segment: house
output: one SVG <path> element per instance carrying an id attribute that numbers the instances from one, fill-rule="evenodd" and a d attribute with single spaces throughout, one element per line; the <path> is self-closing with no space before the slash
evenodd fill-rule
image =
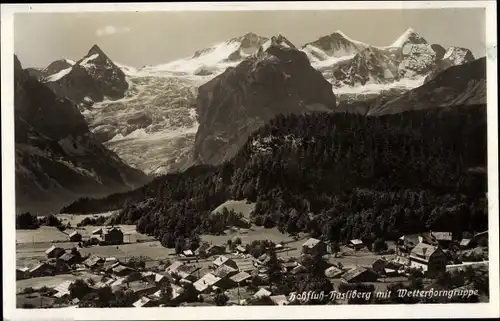
<path id="1" fill-rule="evenodd" d="M 257 262 L 258 265 L 266 265 L 270 260 L 270 256 L 266 253 L 262 254 L 262 255 L 258 257 Z"/>
<path id="2" fill-rule="evenodd" d="M 446 270 L 447 258 L 445 253 L 438 247 L 424 243 L 420 243 L 411 251 L 410 256 L 410 267 L 420 269 L 425 272 L 429 276 L 434 276 Z"/>
<path id="3" fill-rule="evenodd" d="M 213 274 L 222 279 L 223 278 L 229 278 L 234 275 L 238 273 L 238 269 L 227 265 L 220 265 L 213 273 Z"/>
<path id="4" fill-rule="evenodd" d="M 184 290 L 183 288 L 175 284 L 171 284 L 172 294 L 171 300 L 175 300 L 180 299 L 180 297 Z M 159 299 L 161 299 L 161 294 L 162 290 L 159 290 L 155 292 L 151 297 L 158 300 Z"/>
<path id="5" fill-rule="evenodd" d="M 341 279 L 344 282 L 348 283 L 371 282 L 376 282 L 378 278 L 377 274 L 374 270 L 370 268 L 361 267 L 357 267 L 352 269 L 345 273 Z"/>
<path id="6" fill-rule="evenodd" d="M 465 238 L 461 240 L 460 244 L 460 248 L 463 249 L 469 249 L 473 247 L 474 247 L 475 243 L 473 239 L 467 238 Z"/>
<path id="7" fill-rule="evenodd" d="M 196 256 L 201 257 L 206 257 L 208 253 L 207 251 L 210 247 L 209 243 L 207 242 L 202 242 L 198 248 L 194 252 Z"/>
<path id="8" fill-rule="evenodd" d="M 258 299 L 261 298 L 269 297 L 273 294 L 270 291 L 264 288 L 260 288 L 253 296 L 253 297 Z"/>
<path id="9" fill-rule="evenodd" d="M 146 296 L 151 295 L 157 291 L 158 289 L 156 285 L 153 285 L 146 282 L 139 280 L 135 280 L 137 281 L 127 282 L 125 280 L 125 284 L 127 284 L 128 289 L 132 291 L 135 295 L 140 296 Z"/>
<path id="10" fill-rule="evenodd" d="M 401 251 L 401 254 L 409 254 L 414 247 L 418 244 L 422 242 L 422 238 L 423 237 L 418 234 L 413 234 L 415 235 L 404 235 L 399 238 L 397 242 L 397 249 L 399 255 Z"/>
<path id="11" fill-rule="evenodd" d="M 29 274 L 33 277 L 51 276 L 55 274 L 55 268 L 51 265 L 45 263 L 41 263 L 34 267 L 29 271 Z"/>
<path id="12" fill-rule="evenodd" d="M 299 263 L 295 261 L 291 261 L 293 262 L 286 262 L 282 264 L 283 268 L 287 271 L 291 271 L 292 270 L 296 267 L 297 267 Z"/>
<path id="13" fill-rule="evenodd" d="M 320 240 L 313 238 L 309 238 L 306 242 L 302 244 L 302 253 L 312 255 L 324 255 L 326 252 L 326 244 Z"/>
<path id="14" fill-rule="evenodd" d="M 117 291 L 117 290 L 126 288 L 127 281 L 125 278 L 121 277 L 122 278 L 118 278 L 112 282 L 110 283 L 112 284 L 106 284 L 110 286 L 113 292 Z"/>
<path id="15" fill-rule="evenodd" d="M 255 261 L 251 259 L 241 259 L 236 261 L 237 267 L 240 272 L 250 272 L 256 269 L 255 265 Z"/>
<path id="16" fill-rule="evenodd" d="M 176 273 L 179 267 L 185 264 L 185 262 L 180 261 L 176 261 L 171 264 L 171 265 L 166 268 L 165 272 L 172 275 L 174 273 Z"/>
<path id="17" fill-rule="evenodd" d="M 68 235 L 69 239 L 69 241 L 74 242 L 81 242 L 82 240 L 82 236 L 78 231 L 74 231 Z"/>
<path id="18" fill-rule="evenodd" d="M 102 237 L 102 243 L 108 245 L 114 245 L 123 244 L 124 242 L 124 235 L 120 228 L 116 227 L 112 227 L 107 229 L 103 230 Z"/>
<path id="19" fill-rule="evenodd" d="M 241 245 L 239 245 L 236 247 L 236 251 L 239 253 L 243 254 L 247 252 L 247 249 Z"/>
<path id="20" fill-rule="evenodd" d="M 92 255 L 86 259 L 83 263 L 87 267 L 92 269 L 97 267 L 101 265 L 105 262 L 105 259 L 99 257 L 95 255 Z"/>
<path id="21" fill-rule="evenodd" d="M 67 264 L 67 265 L 71 266 L 78 263 L 80 260 L 80 258 L 70 252 L 66 252 L 57 259 L 60 260 Z"/>
<path id="22" fill-rule="evenodd" d="M 354 239 L 349 241 L 348 246 L 356 250 L 359 250 L 365 247 L 364 243 L 359 239 Z"/>
<path id="23" fill-rule="evenodd" d="M 150 282 L 155 284 L 159 286 L 168 282 L 169 280 L 169 278 L 165 275 L 157 273 L 151 272 L 144 272 L 146 273 L 142 273 L 142 276 L 148 280 Z"/>
<path id="24" fill-rule="evenodd" d="M 175 273 L 180 276 L 181 279 L 193 282 L 194 281 L 198 279 L 199 277 L 196 272 L 200 270 L 200 267 L 197 265 L 188 264 L 184 264 L 180 266 L 179 266 L 176 271 Z"/>
<path id="25" fill-rule="evenodd" d="M 335 266 L 332 266 L 328 268 L 324 271 L 326 277 L 329 278 L 335 278 L 340 276 L 343 272 L 344 271 Z"/>
<path id="26" fill-rule="evenodd" d="M 295 275 L 307 272 L 307 268 L 300 264 L 297 265 L 297 266 L 293 268 L 290 272 L 292 275 Z"/>
<path id="27" fill-rule="evenodd" d="M 224 254 L 226 250 L 225 247 L 226 246 L 216 245 L 212 245 L 206 250 L 206 254 L 209 258 L 211 256 Z"/>
<path id="28" fill-rule="evenodd" d="M 118 263 L 119 264 L 112 268 L 112 270 L 113 274 L 117 276 L 123 277 L 128 275 L 135 271 L 135 270 L 129 267 Z"/>
<path id="29" fill-rule="evenodd" d="M 53 245 L 48 249 L 45 252 L 48 258 L 57 258 L 66 252 L 65 251 L 65 250 L 59 247 L 57 247 Z"/>
<path id="30" fill-rule="evenodd" d="M 385 271 L 386 266 L 387 268 L 388 263 L 386 260 L 382 259 L 377 259 L 372 265 L 373 270 L 380 274 L 383 274 Z"/>
<path id="31" fill-rule="evenodd" d="M 21 267 L 23 268 L 16 268 L 16 280 L 19 280 L 26 279 L 30 277 L 30 273 L 29 268 L 25 267 Z"/>
<path id="32" fill-rule="evenodd" d="M 63 282 L 54 288 L 55 291 L 57 291 L 54 295 L 54 297 L 59 298 L 63 297 L 70 294 L 70 290 L 69 289 L 70 285 L 74 283 L 74 281 L 68 280 Z"/>
<path id="33" fill-rule="evenodd" d="M 103 229 L 102 228 L 98 228 L 94 230 L 93 230 L 91 234 L 91 235 L 100 236 L 102 235 L 103 231 Z"/>
<path id="34" fill-rule="evenodd" d="M 193 284 L 197 291 L 201 293 L 206 293 L 211 291 L 212 287 L 216 286 L 217 283 L 220 282 L 221 278 L 220 278 L 215 275 L 211 273 L 208 273 L 194 283 Z"/>
<path id="35" fill-rule="evenodd" d="M 285 295 L 277 295 L 275 296 L 271 296 L 269 297 L 274 304 L 277 305 L 288 305 L 289 303 L 289 302 Z"/>
<path id="36" fill-rule="evenodd" d="M 185 250 L 181 253 L 186 257 L 193 257 L 194 255 L 193 251 L 191 250 Z"/>
<path id="37" fill-rule="evenodd" d="M 252 278 L 253 277 L 249 274 L 245 272 L 240 272 L 230 277 L 231 281 L 239 285 L 242 285 Z"/>
<path id="38" fill-rule="evenodd" d="M 442 247 L 447 247 L 452 241 L 452 232 L 437 232 L 431 231 L 430 234 L 433 239 Z"/>
<path id="39" fill-rule="evenodd" d="M 222 255 L 217 258 L 217 259 L 213 261 L 213 266 L 216 268 L 221 267 L 219 266 L 225 265 L 229 266 L 235 269 L 238 269 L 238 267 L 235 261 L 223 255 Z"/>

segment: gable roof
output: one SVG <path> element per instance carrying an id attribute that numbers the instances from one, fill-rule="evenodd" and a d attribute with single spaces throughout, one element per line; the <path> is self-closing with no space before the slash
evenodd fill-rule
<path id="1" fill-rule="evenodd" d="M 410 253 L 410 258 L 415 258 L 426 261 L 438 250 L 438 247 L 424 243 L 419 243 Z"/>
<path id="2" fill-rule="evenodd" d="M 53 244 L 52 246 L 45 251 L 45 254 L 49 254 L 56 250 L 61 251 L 61 250 L 64 251 L 62 248 L 54 246 Z"/>
<path id="3" fill-rule="evenodd" d="M 185 262 L 180 261 L 176 261 L 171 264 L 171 265 L 167 267 L 165 271 L 170 274 L 176 272 L 179 268 L 181 266 L 185 264 Z"/>
<path id="4" fill-rule="evenodd" d="M 183 278 L 185 278 L 191 275 L 200 269 L 200 267 L 196 265 L 190 264 L 184 264 L 180 266 L 179 266 L 175 272 L 176 273 Z"/>
<path id="5" fill-rule="evenodd" d="M 96 228 L 98 229 L 94 229 L 91 233 L 92 234 L 101 234 L 103 232 L 103 228 Z"/>
<path id="6" fill-rule="evenodd" d="M 235 267 L 237 266 L 234 260 L 230 259 L 227 257 L 223 255 L 220 255 L 217 259 L 213 261 L 213 264 L 217 266 L 226 265 L 233 266 L 231 267 Z"/>
<path id="7" fill-rule="evenodd" d="M 289 302 L 285 295 L 278 295 L 274 296 L 270 296 L 270 298 L 275 304 L 280 305 L 287 305 Z"/>
<path id="8" fill-rule="evenodd" d="M 472 239 L 465 238 L 461 240 L 460 245 L 461 246 L 465 246 L 469 245 L 472 241 Z"/>
<path id="9" fill-rule="evenodd" d="M 431 232 L 432 237 L 439 241 L 451 241 L 452 239 L 452 232 Z"/>
<path id="10" fill-rule="evenodd" d="M 72 283 L 74 283 L 74 281 L 68 280 L 61 283 L 55 287 L 54 286 L 54 290 L 55 290 L 59 293 L 65 294 L 69 294 L 69 288 Z"/>
<path id="11" fill-rule="evenodd" d="M 337 267 L 336 266 L 332 266 L 328 268 L 324 271 L 326 277 L 329 278 L 334 278 L 334 277 L 339 275 L 343 273 L 343 271 Z"/>
<path id="12" fill-rule="evenodd" d="M 272 292 L 264 288 L 262 288 L 258 290 L 253 296 L 256 298 L 270 297 L 272 293 Z"/>
<path id="13" fill-rule="evenodd" d="M 148 303 L 152 301 L 151 299 L 145 296 L 144 296 L 140 298 L 140 299 L 133 303 L 133 306 L 136 307 L 142 307 Z"/>
<path id="14" fill-rule="evenodd" d="M 69 234 L 69 238 L 70 237 L 77 235 L 81 235 L 79 232 L 75 230 L 74 232 L 73 230 L 73 232 Z"/>
<path id="15" fill-rule="evenodd" d="M 92 255 L 86 259 L 83 263 L 89 267 L 94 266 L 99 263 L 104 261 L 105 260 L 95 255 Z"/>
<path id="16" fill-rule="evenodd" d="M 201 292 L 205 291 L 208 287 L 213 285 L 222 279 L 211 273 L 208 273 L 194 283 L 193 284 L 196 289 L 200 292 Z"/>
<path id="17" fill-rule="evenodd" d="M 74 256 L 76 255 L 74 255 L 70 252 L 65 252 L 64 254 L 59 257 L 59 259 L 66 262 L 71 260 L 76 257 Z"/>
<path id="18" fill-rule="evenodd" d="M 249 279 L 252 277 L 251 275 L 245 272 L 240 272 L 229 278 L 234 282 L 239 283 Z"/>
<path id="19" fill-rule="evenodd" d="M 235 248 L 239 251 L 242 252 L 246 252 L 247 250 L 246 248 L 241 245 L 239 245 Z"/>
<path id="20" fill-rule="evenodd" d="M 354 240 L 350 240 L 350 244 L 351 243 L 355 245 L 361 245 L 363 244 L 362 240 L 358 239 L 352 239 Z"/>
<path id="21" fill-rule="evenodd" d="M 313 238 L 309 238 L 306 242 L 301 245 L 304 247 L 312 248 L 314 247 L 321 242 L 320 240 Z"/>
<path id="22" fill-rule="evenodd" d="M 352 280 L 360 275 L 368 272 L 372 272 L 372 270 L 371 269 L 360 266 L 352 269 L 345 273 L 342 278 L 343 279 L 346 281 Z M 374 272 L 373 272 L 374 274 L 376 273 Z"/>
<path id="23" fill-rule="evenodd" d="M 213 273 L 213 274 L 221 278 L 224 278 L 230 274 L 233 273 L 237 272 L 238 270 L 230 266 L 226 265 L 220 265 Z"/>

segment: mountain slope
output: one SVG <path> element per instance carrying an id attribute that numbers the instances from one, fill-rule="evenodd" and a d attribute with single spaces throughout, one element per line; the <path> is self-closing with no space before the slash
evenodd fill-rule
<path id="1" fill-rule="evenodd" d="M 321 73 L 312 68 L 305 54 L 292 46 L 286 38 L 279 36 L 271 39 L 256 55 L 249 57 L 235 67 L 227 70 L 207 83 L 199 87 L 196 107 L 198 116 L 199 127 L 196 135 L 193 154 L 195 162 L 206 164 L 217 164 L 233 157 L 237 151 L 245 142 L 249 134 L 264 124 L 277 114 L 302 113 L 314 110 L 330 111 L 336 106 L 336 100 L 329 83 L 322 77 Z"/>
<path id="2" fill-rule="evenodd" d="M 368 113 L 368 115 L 375 116 L 386 114 L 398 113 L 409 110 L 415 110 L 439 107 L 447 107 L 457 105 L 486 104 L 486 59 L 484 57 L 465 64 L 451 67 L 445 70 L 421 86 L 408 92 L 382 105 L 372 109 Z"/>
<path id="3" fill-rule="evenodd" d="M 92 196 L 109 194 L 118 190 L 128 190 L 147 182 L 147 177 L 141 172 L 126 165 L 113 153 L 97 142 L 94 136 L 89 130 L 86 122 L 76 106 L 68 100 L 57 96 L 49 89 L 22 69 L 21 62 L 14 56 L 15 106 L 16 192 L 16 203 L 17 211 L 31 210 L 40 213 L 57 210 L 62 204 L 82 195 Z"/>
<path id="4" fill-rule="evenodd" d="M 97 102 L 104 100 L 106 97 L 110 99 L 118 99 L 123 97 L 128 88 L 128 84 L 125 78 L 125 73 L 109 59 L 105 53 L 95 44 L 84 57 L 72 65 L 70 64 L 65 69 L 58 68 L 53 71 L 60 70 L 43 78 L 43 82 L 58 95 L 69 99 L 77 104 L 90 101 Z M 53 65 L 52 63 L 48 68 Z"/>

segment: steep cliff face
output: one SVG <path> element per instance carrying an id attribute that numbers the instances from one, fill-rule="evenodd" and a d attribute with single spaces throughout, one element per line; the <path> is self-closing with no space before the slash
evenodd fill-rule
<path id="1" fill-rule="evenodd" d="M 44 78 L 42 81 L 58 95 L 69 99 L 77 104 L 84 102 L 99 102 L 106 98 L 115 99 L 123 98 L 128 88 L 125 73 L 109 59 L 105 53 L 95 44 L 84 57 L 75 63 Z"/>
<path id="2" fill-rule="evenodd" d="M 307 56 L 292 45 L 286 38 L 281 36 L 272 38 L 269 42 L 264 44 L 257 54 L 249 57 L 233 68 L 229 68 L 223 73 L 199 88 L 197 102 L 197 110 L 199 125 L 195 140 L 193 155 L 195 163 L 218 164 L 233 157 L 246 140 L 249 134 L 261 126 L 277 114 L 300 113 L 319 110 L 324 111 L 334 110 L 336 103 L 336 99 L 331 86 L 323 77 L 320 72 L 311 67 Z"/>
<path id="3" fill-rule="evenodd" d="M 459 105 L 473 105 L 486 103 L 486 58 L 483 57 L 468 63 L 448 68 L 421 86 L 405 93 L 398 97 L 370 110 L 367 115 L 374 116 L 398 113 L 410 110 L 417 110 L 430 108 L 456 106 Z"/>
<path id="4" fill-rule="evenodd" d="M 131 189 L 147 182 L 148 178 L 143 173 L 128 166 L 121 161 L 118 156 L 104 147 L 89 130 L 86 122 L 76 106 L 69 100 L 58 96 L 23 69 L 16 56 L 14 62 L 15 97 L 14 95 L 16 170 L 16 205 L 18 211 L 28 210 L 38 212 L 57 211 L 61 206 L 79 196 L 88 195 L 103 195 L 113 192 Z"/>

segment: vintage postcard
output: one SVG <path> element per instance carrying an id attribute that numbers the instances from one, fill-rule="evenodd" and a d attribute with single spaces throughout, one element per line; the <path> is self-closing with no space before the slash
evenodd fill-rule
<path id="1" fill-rule="evenodd" d="M 499 317 L 497 64 L 496 49 L 496 5 L 495 1 L 357 2 L 193 3 L 2 5 L 2 162 L 4 306 L 6 320 L 176 319 L 373 318 Z"/>

